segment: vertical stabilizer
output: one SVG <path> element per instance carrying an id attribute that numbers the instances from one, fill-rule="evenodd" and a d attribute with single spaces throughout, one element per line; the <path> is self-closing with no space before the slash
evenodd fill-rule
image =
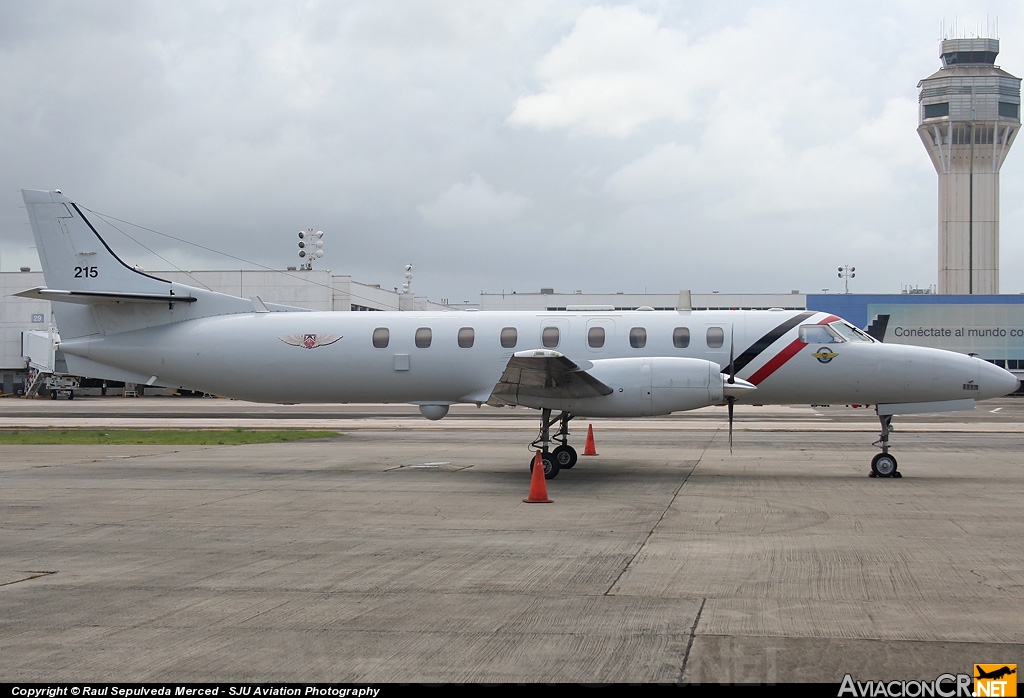
<path id="1" fill-rule="evenodd" d="M 213 315 L 252 312 L 252 301 L 168 281 L 133 269 L 116 256 L 78 206 L 59 191 L 22 190 L 47 287 L 17 294 L 49 299 L 63 341 L 86 336 L 113 334 Z"/>
<path id="2" fill-rule="evenodd" d="M 170 282 L 140 272 L 128 266 L 113 253 L 77 206 L 60 192 L 24 190 L 22 192 L 48 287 L 79 291 L 113 291 L 143 293 L 169 293 Z"/>

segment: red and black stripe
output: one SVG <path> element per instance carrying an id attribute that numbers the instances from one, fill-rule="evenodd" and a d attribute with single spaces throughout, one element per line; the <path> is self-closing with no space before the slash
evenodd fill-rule
<path id="1" fill-rule="evenodd" d="M 779 325 L 767 333 L 755 342 L 734 360 L 734 369 L 737 373 L 742 370 L 779 339 L 792 329 L 814 315 L 815 311 L 807 311 L 794 316 Z"/>
<path id="2" fill-rule="evenodd" d="M 807 345 L 797 338 L 780 351 L 761 367 L 751 375 L 748 381 L 757 386 L 780 368 Z M 828 315 L 816 324 L 826 324 L 838 320 L 836 315 Z M 801 318 L 796 322 L 790 325 L 790 329 L 804 319 L 814 314 L 814 312 L 810 312 L 793 319 Z"/>

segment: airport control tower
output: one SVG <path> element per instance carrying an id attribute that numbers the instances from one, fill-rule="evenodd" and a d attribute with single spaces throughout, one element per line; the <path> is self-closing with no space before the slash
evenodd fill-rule
<path id="1" fill-rule="evenodd" d="M 941 40 L 942 69 L 919 82 L 919 134 L 939 175 L 938 212 L 938 293 L 943 294 L 995 294 L 999 292 L 999 170 L 1020 127 L 1020 80 L 994 65 L 999 49 L 999 39 L 973 38 Z"/>

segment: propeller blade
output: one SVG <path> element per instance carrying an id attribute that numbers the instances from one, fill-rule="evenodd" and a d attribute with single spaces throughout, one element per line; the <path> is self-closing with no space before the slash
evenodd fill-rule
<path id="1" fill-rule="evenodd" d="M 736 373 L 734 357 L 734 325 L 730 325 L 730 343 L 729 366 L 729 374 L 727 382 L 730 386 L 734 386 L 736 382 Z M 731 394 L 727 395 L 728 421 L 730 455 L 733 455 L 733 428 L 735 396 Z"/>
<path id="2" fill-rule="evenodd" d="M 735 373 L 736 375 L 734 356 L 734 326 L 730 325 L 730 343 L 729 366 L 729 370 L 728 383 L 731 384 L 735 383 Z"/>
<path id="3" fill-rule="evenodd" d="M 731 396 L 727 397 L 728 417 L 728 428 L 729 436 L 730 456 L 733 452 L 733 426 L 734 408 L 735 398 Z"/>

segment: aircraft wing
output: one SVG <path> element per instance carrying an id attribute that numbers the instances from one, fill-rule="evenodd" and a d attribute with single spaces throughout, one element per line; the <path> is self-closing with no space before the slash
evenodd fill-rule
<path id="1" fill-rule="evenodd" d="M 560 353 L 552 350 L 531 350 L 514 353 L 492 392 L 487 404 L 494 406 L 499 406 L 520 404 L 520 397 L 533 397 L 559 399 L 575 399 L 604 396 L 613 393 L 612 389 L 588 373 L 586 369 L 594 366 L 589 362 L 575 363 Z"/>

